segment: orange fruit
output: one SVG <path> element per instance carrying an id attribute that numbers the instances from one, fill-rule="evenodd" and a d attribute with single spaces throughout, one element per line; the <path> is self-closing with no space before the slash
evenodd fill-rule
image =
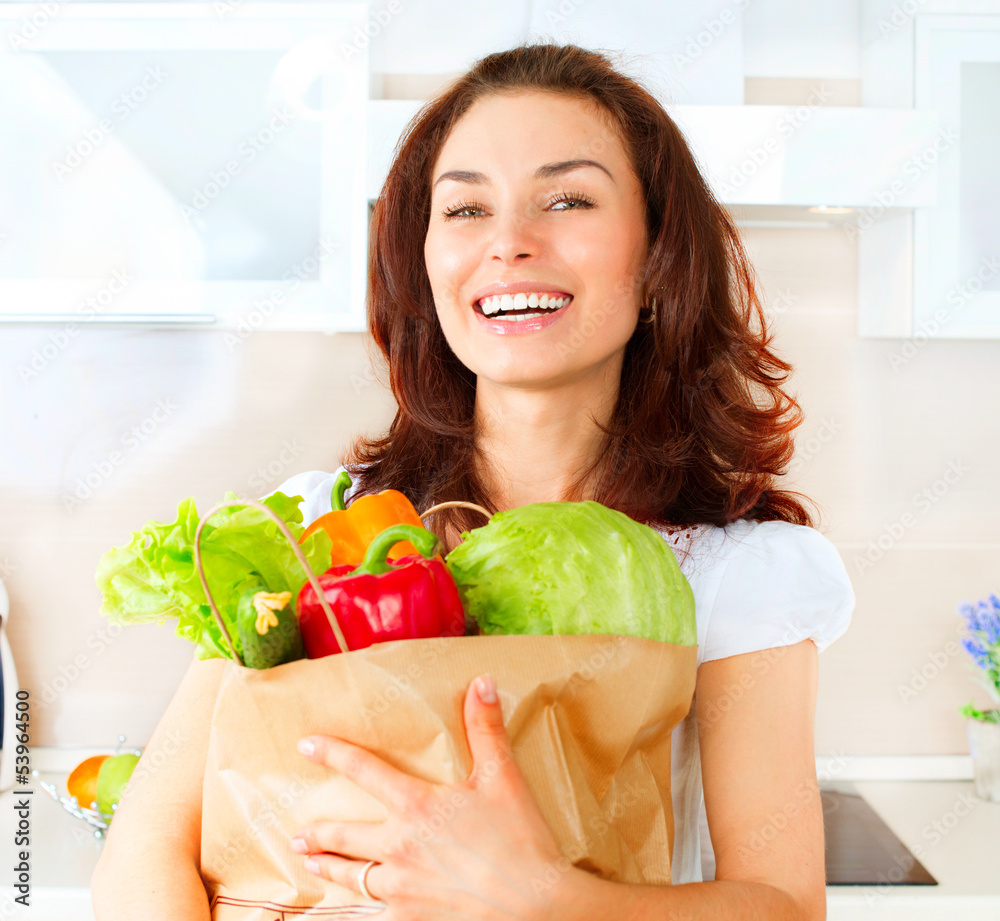
<path id="1" fill-rule="evenodd" d="M 67 779 L 67 792 L 70 797 L 76 797 L 80 806 L 92 809 L 97 797 L 97 779 L 102 764 L 110 756 L 106 755 L 98 755 L 86 759 L 74 768 Z"/>

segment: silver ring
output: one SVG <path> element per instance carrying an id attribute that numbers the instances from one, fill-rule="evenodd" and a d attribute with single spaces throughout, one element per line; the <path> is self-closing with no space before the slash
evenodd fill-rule
<path id="1" fill-rule="evenodd" d="M 372 900 L 379 901 L 376 897 L 371 894 L 366 885 L 366 877 L 371 868 L 379 862 L 375 860 L 369 860 L 359 871 L 357 877 L 357 883 L 360 893 L 365 897 Z"/>

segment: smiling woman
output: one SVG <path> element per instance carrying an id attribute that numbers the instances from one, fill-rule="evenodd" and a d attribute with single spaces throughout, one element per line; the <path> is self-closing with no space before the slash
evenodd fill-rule
<path id="1" fill-rule="evenodd" d="M 677 125 L 650 94 L 597 53 L 573 46 L 527 45 L 486 57 L 418 113 L 405 134 L 372 216 L 368 308 L 369 331 L 385 357 L 398 412 L 387 434 L 357 440 L 347 460 L 359 476 L 358 494 L 404 488 L 418 509 L 451 499 L 469 500 L 496 512 L 539 501 L 593 499 L 657 528 L 671 541 L 695 592 L 699 639 L 697 705 L 672 736 L 674 825 L 673 888 L 597 886 L 588 874 L 569 874 L 537 911 L 539 917 L 718 917 L 819 918 L 825 912 L 822 826 L 812 749 L 816 654 L 846 629 L 855 598 L 837 550 L 815 530 L 801 497 L 776 486 L 790 459 L 801 408 L 782 387 L 792 367 L 772 350 L 751 267 L 737 230 L 706 184 Z M 417 895 L 413 875 L 373 852 L 317 856 L 317 870 L 347 883 L 365 856 L 391 865 L 366 869 L 369 889 L 415 912 L 441 904 L 431 876 Z M 458 507 L 435 514 L 435 529 L 449 547 L 482 521 Z M 715 855 L 716 882 L 702 883 L 697 817 L 703 788 Z M 517 860 L 496 857 L 495 877 L 475 889 L 478 898 L 512 906 L 501 894 L 517 875 Z M 492 827 L 486 809 L 477 817 L 530 867 L 544 835 L 525 844 Z M 768 816 L 781 815 L 783 831 L 772 836 Z M 301 486 L 322 496 L 326 480 Z M 522 823 L 530 828 L 537 817 L 525 806 Z M 458 867 L 450 886 L 467 884 Z"/>
<path id="2" fill-rule="evenodd" d="M 671 755 L 671 865 L 656 868 L 672 886 L 611 881 L 564 857 L 510 750 L 497 682 L 482 675 L 468 687 L 462 707 L 474 770 L 462 784 L 430 784 L 347 741 L 317 735 L 303 741 L 302 756 L 348 775 L 383 803 L 387 818 L 380 822 L 319 821 L 301 829 L 289 843 L 310 872 L 385 904 L 385 920 L 412 918 L 545 921 L 664 918 L 819 919 L 825 916 L 822 816 L 812 747 L 818 652 L 845 632 L 855 600 L 837 549 L 815 529 L 798 495 L 775 488 L 791 457 L 800 407 L 782 388 L 791 366 L 773 353 L 750 267 L 735 227 L 704 181 L 678 128 L 652 96 L 598 53 L 545 43 L 489 55 L 417 114 L 400 145 L 372 217 L 368 297 L 369 332 L 385 357 L 398 410 L 388 433 L 357 439 L 347 459 L 355 478 L 352 498 L 398 488 L 420 509 L 458 499 L 498 512 L 537 502 L 590 499 L 652 526 L 669 541 L 694 596 L 698 640 L 695 702 L 684 721 L 659 741 Z M 201 797 L 211 714 L 221 672 L 210 662 L 195 662 L 146 750 L 154 752 L 179 725 L 189 741 L 176 765 L 133 793 L 112 828 L 93 887 L 99 918 L 208 918 L 200 865 Z M 302 497 L 306 523 L 328 512 L 337 472 L 296 474 L 280 491 Z M 483 520 L 464 507 L 433 512 L 434 529 L 449 549 Z M 703 798 L 715 853 L 715 880 L 703 882 L 698 827 Z M 594 790 L 603 810 L 628 810 L 627 795 Z M 431 823 L 457 797 L 463 805 L 445 822 Z"/>
<path id="3" fill-rule="evenodd" d="M 774 488 L 774 477 L 792 457 L 791 431 L 801 422 L 798 404 L 779 387 L 791 367 L 772 351 L 748 261 L 735 226 L 707 187 L 678 128 L 655 99 L 601 55 L 571 46 L 541 45 L 490 55 L 417 114 L 403 140 L 372 215 L 368 329 L 386 357 L 399 412 L 387 436 L 359 440 L 349 460 L 366 467 L 362 493 L 404 484 L 418 508 L 458 496 L 495 511 L 543 498 L 593 498 L 643 521 L 665 525 L 726 524 L 742 517 L 809 524 L 811 518 L 795 495 Z M 481 522 L 462 509 L 442 513 L 438 528 L 451 537 Z M 536 430 L 541 414 L 546 418 L 544 437 Z"/>

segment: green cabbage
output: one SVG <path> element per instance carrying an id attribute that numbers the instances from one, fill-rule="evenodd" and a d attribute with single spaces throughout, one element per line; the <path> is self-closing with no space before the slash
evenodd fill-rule
<path id="1" fill-rule="evenodd" d="M 463 534 L 464 542 L 450 552 L 445 561 L 458 586 L 466 610 L 486 634 L 602 634 L 635 636 L 680 645 L 696 645 L 697 638 L 693 592 L 666 540 L 653 529 L 595 501 L 534 503 L 496 514 L 486 526 Z"/>
<path id="2" fill-rule="evenodd" d="M 192 497 L 180 502 L 177 519 L 173 523 L 148 522 L 125 546 L 112 548 L 101 557 L 95 579 L 103 595 L 101 613 L 116 623 L 160 623 L 177 618 L 176 634 L 197 644 L 197 658 L 229 657 L 228 649 L 206 599 L 194 561 L 194 538 L 200 518 Z M 201 542 L 203 566 L 211 592 L 236 649 L 242 658 L 236 615 L 239 600 L 245 588 L 266 585 L 271 592 L 291 591 L 294 598 L 307 578 L 289 544 L 273 520 L 257 508 L 234 506 L 216 512 L 202 531 Z M 261 501 L 285 521 L 296 540 L 302 535 L 301 496 L 289 497 L 278 491 Z M 323 573 L 330 566 L 331 540 L 324 530 L 316 531 L 300 546 L 313 571 Z M 236 494 L 229 492 L 224 499 L 237 499 Z"/>

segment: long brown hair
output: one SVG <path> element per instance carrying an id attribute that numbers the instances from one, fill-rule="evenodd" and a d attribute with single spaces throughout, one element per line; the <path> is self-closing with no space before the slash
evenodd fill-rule
<path id="1" fill-rule="evenodd" d="M 475 470 L 481 461 L 473 416 L 476 378 L 451 351 L 438 321 L 422 250 L 430 216 L 431 172 L 450 130 L 477 99 L 497 93 L 543 91 L 596 101 L 616 126 L 645 194 L 649 252 L 641 289 L 643 305 L 656 298 L 656 319 L 638 325 L 626 347 L 616 408 L 593 466 L 580 472 L 577 486 L 596 476 L 595 499 L 640 521 L 658 525 L 725 524 L 740 518 L 814 524 L 795 493 L 772 488 L 794 453 L 791 433 L 802 421 L 801 407 L 781 386 L 792 368 L 769 348 L 771 337 L 755 288 L 754 274 L 734 223 L 707 186 L 678 127 L 651 94 L 597 53 L 574 45 L 528 44 L 487 56 L 417 113 L 404 134 L 371 218 L 368 295 L 368 330 L 385 360 L 398 411 L 385 435 L 358 438 L 348 453 L 347 465 L 367 465 L 357 495 L 394 487 L 405 493 L 420 511 L 444 499 L 464 499 L 498 511 Z M 462 531 L 485 523 L 477 513 L 458 509 L 442 513 L 434 528 L 440 534 L 449 523 Z"/>

